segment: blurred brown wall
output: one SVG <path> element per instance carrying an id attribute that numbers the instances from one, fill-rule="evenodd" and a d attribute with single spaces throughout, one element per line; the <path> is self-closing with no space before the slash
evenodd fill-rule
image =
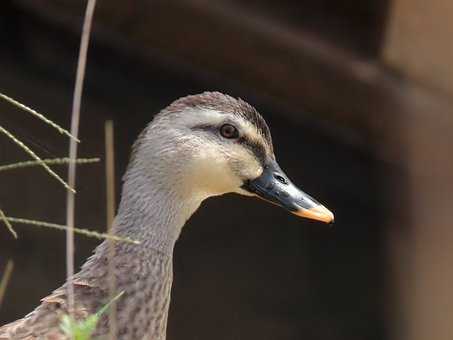
<path id="1" fill-rule="evenodd" d="M 270 122 L 281 163 L 311 192 L 324 199 L 337 215 L 336 229 L 328 230 L 296 222 L 282 212 L 227 197 L 207 203 L 191 223 L 177 248 L 175 289 L 170 328 L 171 339 L 223 338 L 316 339 L 447 339 L 452 332 L 449 284 L 452 280 L 451 228 L 452 156 L 451 42 L 451 5 L 446 1 L 337 1 L 228 1 L 183 0 L 176 2 L 146 0 L 129 2 L 100 2 L 95 17 L 95 33 L 90 54 L 82 120 L 86 155 L 102 155 L 102 124 L 105 118 L 115 118 L 117 129 L 118 177 L 126 165 L 130 143 L 152 115 L 176 97 L 208 89 L 219 89 L 244 98 L 257 105 Z M 67 124 L 83 1 L 19 0 L 4 2 L 0 18 L 1 80 L 4 91 L 47 113 L 60 122 Z M 64 276 L 63 237 L 53 232 L 28 231 L 20 242 L 13 243 L 4 233 L 0 242 L 1 267 L 8 256 L 18 261 L 10 297 L 0 315 L 3 321 L 23 315 Z M 1 178 L 0 205 L 11 214 L 62 221 L 64 212 L 57 185 L 42 174 L 30 176 L 22 170 L 18 181 L 16 174 Z M 103 225 L 103 197 L 98 178 L 103 176 L 102 167 L 94 166 L 80 171 L 81 200 L 78 220 L 82 226 Z M 44 128 L 36 129 L 33 121 L 22 122 L 22 114 L 2 103 L 1 122 L 40 147 L 42 154 L 61 155 L 67 146 Z M 9 143 L 0 145 L 0 161 L 5 162 L 23 158 Z M 80 262 L 88 255 L 96 242 L 80 239 Z M 232 219 L 215 220 L 227 207 Z M 253 228 L 242 216 L 253 216 Z M 41 274 L 48 264 L 53 265 L 48 274 Z M 30 288 L 29 277 L 37 283 Z"/>
<path id="2" fill-rule="evenodd" d="M 280 209 L 232 195 L 207 201 L 185 228 L 175 253 L 175 278 L 169 328 L 169 339 L 261 339 L 298 340 L 302 338 L 330 340 L 380 340 L 387 337 L 385 306 L 387 299 L 387 271 L 383 221 L 386 217 L 386 180 L 383 175 L 394 168 L 377 157 L 372 143 L 354 142 L 360 132 L 328 121 L 324 117 L 354 110 L 357 118 L 363 109 L 348 99 L 356 96 L 342 80 L 350 77 L 326 71 L 333 57 L 324 48 L 326 44 L 317 38 L 305 39 L 306 35 L 285 26 L 284 17 L 263 19 L 258 10 L 230 2 L 188 2 L 139 1 L 122 3 L 109 14 L 107 2 L 102 2 L 95 18 L 95 34 L 90 48 L 81 122 L 81 156 L 103 156 L 103 120 L 114 119 L 116 128 L 117 188 L 127 162 L 131 145 L 139 132 L 155 113 L 180 96 L 205 90 L 220 90 L 246 99 L 257 107 L 271 126 L 278 160 L 294 180 L 336 212 L 337 220 L 334 228 L 298 219 Z M 6 42 L 0 46 L 0 79 L 3 91 L 37 109 L 63 125 L 68 126 L 74 73 L 83 5 L 80 1 L 58 1 L 59 12 L 55 1 L 9 1 L 0 14 L 1 35 Z M 51 230 L 40 230 L 16 225 L 20 240 L 14 241 L 5 229 L 0 228 L 0 273 L 9 257 L 15 261 L 16 267 L 0 315 L 1 323 L 23 316 L 44 296 L 65 280 L 64 234 Z M 8 214 L 57 222 L 64 222 L 64 190 L 40 169 L 26 169 L 0 176 L 0 205 Z M 79 167 L 76 225 L 105 230 L 103 165 Z M 0 121 L 45 157 L 65 155 L 68 141 L 2 101 L 0 105 Z M 0 142 L 0 164 L 26 159 L 25 155 L 3 138 Z M 91 253 L 98 241 L 79 237 L 75 246 L 78 265 Z M 336 94 L 334 100 L 325 100 L 328 94 Z M 337 110 L 339 97 L 344 110 Z M 319 43 L 323 49 L 310 50 Z M 321 7 L 315 13 L 329 10 Z M 146 20 L 154 14 L 157 20 Z M 174 26 L 176 14 L 180 21 Z M 319 55 L 329 56 L 320 61 Z"/>
<path id="3" fill-rule="evenodd" d="M 417 340 L 433 339 L 440 340 L 450 340 L 453 335 L 453 265 L 453 212 L 452 208 L 453 186 L 453 33 L 453 2 L 446 0 L 423 1 L 419 0 L 395 0 L 392 4 L 383 56 L 384 61 L 411 85 L 405 88 L 405 105 L 411 113 L 410 118 L 401 122 L 400 132 L 405 142 L 405 161 L 409 170 L 409 184 L 407 194 L 408 223 L 409 229 L 402 233 L 394 233 L 393 256 L 396 267 L 402 318 L 397 318 L 395 332 L 406 339 Z"/>

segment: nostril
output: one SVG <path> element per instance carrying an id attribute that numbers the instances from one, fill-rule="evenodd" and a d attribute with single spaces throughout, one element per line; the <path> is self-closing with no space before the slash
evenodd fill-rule
<path id="1" fill-rule="evenodd" d="M 288 181 L 282 176 L 276 173 L 274 173 L 274 178 L 281 183 L 286 185 L 287 183 L 288 185 Z"/>

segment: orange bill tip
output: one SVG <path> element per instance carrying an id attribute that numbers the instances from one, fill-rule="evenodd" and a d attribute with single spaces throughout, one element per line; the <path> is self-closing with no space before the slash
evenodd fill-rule
<path id="1" fill-rule="evenodd" d="M 322 205 L 318 205 L 314 207 L 309 209 L 301 208 L 292 213 L 296 215 L 302 217 L 327 223 L 333 223 L 334 219 L 334 215 L 332 212 Z"/>

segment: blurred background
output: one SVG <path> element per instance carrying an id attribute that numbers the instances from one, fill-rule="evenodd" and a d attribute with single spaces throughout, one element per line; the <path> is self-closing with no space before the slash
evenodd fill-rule
<path id="1" fill-rule="evenodd" d="M 453 180 L 453 43 L 453 2 L 446 0 L 337 0 L 259 0 L 145 0 L 123 1 L 99 1 L 95 13 L 81 117 L 80 157 L 104 157 L 104 121 L 114 119 L 117 189 L 128 160 L 130 148 L 136 136 L 158 111 L 180 96 L 214 89 L 247 100 L 263 114 L 271 127 L 277 158 L 289 176 L 307 192 L 319 199 L 335 213 L 337 223 L 332 227 L 300 219 L 260 201 L 231 195 L 207 201 L 184 229 L 175 253 L 175 278 L 169 322 L 169 339 L 283 339 L 361 340 L 365 339 L 446 340 L 453 337 Z M 62 126 L 69 126 L 73 86 L 85 0 L 2 0 L 0 12 L 0 91 L 42 112 Z M 16 265 L 0 311 L 0 325 L 20 317 L 32 310 L 42 297 L 65 281 L 65 233 L 16 225 L 19 239 L 15 241 L 2 224 L 0 228 L 0 276 L 9 258 Z M 40 168 L 3 172 L 0 176 L 0 208 L 9 215 L 60 223 L 65 221 L 65 190 Z M 44 158 L 66 156 L 68 141 L 40 122 L 0 100 L 0 124 L 18 136 Z M 105 230 L 105 192 L 103 163 L 78 167 L 77 226 Z M 24 160 L 28 157 L 5 137 L 0 137 L 0 165 Z M 85 237 L 76 237 L 76 259 L 79 267 L 99 242 Z M 65 177 L 65 167 L 55 169 Z"/>

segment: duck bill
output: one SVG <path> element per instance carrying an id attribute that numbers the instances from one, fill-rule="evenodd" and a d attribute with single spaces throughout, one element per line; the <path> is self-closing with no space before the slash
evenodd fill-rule
<path id="1" fill-rule="evenodd" d="M 280 206 L 286 209 L 292 213 L 298 216 L 327 223 L 333 223 L 334 219 L 334 214 L 310 196 L 298 188 L 292 183 L 274 160 L 272 160 L 265 166 L 261 175 L 257 178 L 253 180 L 249 180 L 243 184 L 242 189 L 252 193 L 258 197 L 265 200 Z"/>

